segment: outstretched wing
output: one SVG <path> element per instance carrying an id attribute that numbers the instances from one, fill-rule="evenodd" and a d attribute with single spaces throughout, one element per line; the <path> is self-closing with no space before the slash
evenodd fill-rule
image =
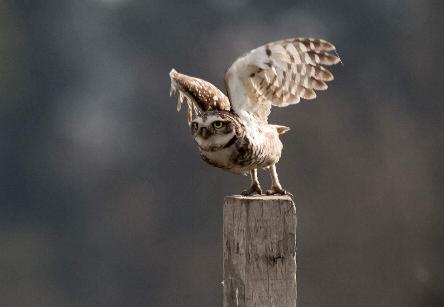
<path id="1" fill-rule="evenodd" d="M 213 85 L 206 81 L 179 73 L 176 70 L 172 69 L 169 74 L 171 79 L 171 87 L 170 96 L 178 89 L 179 93 L 177 104 L 177 111 L 180 111 L 183 101 L 186 100 L 188 105 L 188 124 L 191 124 L 193 113 L 201 113 L 202 111 L 219 110 L 224 110 L 229 111 L 231 107 L 228 97 Z"/>
<path id="2" fill-rule="evenodd" d="M 321 65 L 331 65 L 339 63 L 340 59 L 336 54 L 334 45 L 322 39 L 304 38 L 295 38 L 268 43 L 253 50 L 236 60 L 227 71 L 225 75 L 225 82 L 233 110 L 240 115 L 249 115 L 266 122 L 272 106 L 283 107 L 300 102 L 300 98 L 309 99 L 316 98 L 315 90 L 326 90 L 328 86 L 325 82 L 333 80 L 333 74 Z"/>

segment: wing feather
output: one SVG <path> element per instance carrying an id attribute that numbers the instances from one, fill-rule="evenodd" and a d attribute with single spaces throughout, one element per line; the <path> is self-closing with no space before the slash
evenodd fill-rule
<path id="1" fill-rule="evenodd" d="M 225 77 L 225 81 L 232 108 L 237 113 L 241 116 L 251 116 L 266 122 L 272 106 L 283 107 L 300 102 L 300 98 L 309 99 L 316 98 L 315 90 L 323 91 L 329 87 L 325 83 L 334 79 L 332 73 L 322 66 L 329 66 L 339 63 L 341 59 L 335 54 L 336 49 L 334 45 L 322 39 L 306 38 L 294 38 L 272 42 L 252 50 L 235 61 L 227 71 Z"/>
<path id="2" fill-rule="evenodd" d="M 210 83 L 201 79 L 185 75 L 177 72 L 176 70 L 172 69 L 170 73 L 171 83 L 171 87 L 170 96 L 177 90 L 179 91 L 177 106 L 177 110 L 179 112 L 185 99 L 188 106 L 187 118 L 190 126 L 192 119 L 194 113 L 198 114 L 203 111 L 216 110 L 224 110 L 229 111 L 231 107 L 228 97 L 213 85 Z"/>

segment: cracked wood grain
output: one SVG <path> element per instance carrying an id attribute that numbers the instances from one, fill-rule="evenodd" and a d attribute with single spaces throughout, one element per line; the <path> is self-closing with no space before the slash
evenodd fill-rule
<path id="1" fill-rule="evenodd" d="M 257 196 L 253 197 L 233 196 L 227 196 L 224 203 L 223 233 L 224 287 L 224 307 L 295 307 L 297 295 L 296 274 L 296 208 L 291 198 L 287 196 Z"/>

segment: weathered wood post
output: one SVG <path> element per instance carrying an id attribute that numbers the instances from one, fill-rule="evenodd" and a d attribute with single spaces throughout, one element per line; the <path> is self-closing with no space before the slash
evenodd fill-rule
<path id="1" fill-rule="evenodd" d="M 296 271 L 296 208 L 291 198 L 287 196 L 255 196 L 251 197 L 235 196 L 227 196 L 224 203 L 223 216 L 223 266 L 224 274 L 223 284 L 224 292 L 223 307 L 248 307 L 252 306 L 269 307 L 295 307 L 297 296 Z"/>

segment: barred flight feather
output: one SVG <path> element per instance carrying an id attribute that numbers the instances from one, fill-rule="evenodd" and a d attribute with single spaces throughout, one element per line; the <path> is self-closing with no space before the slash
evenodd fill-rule
<path id="1" fill-rule="evenodd" d="M 334 45 L 322 39 L 306 38 L 295 38 L 269 43 L 251 51 L 234 62 L 227 72 L 225 77 L 227 89 L 233 110 L 238 113 L 247 112 L 259 120 L 266 121 L 272 105 L 282 107 L 298 103 L 300 98 L 309 99 L 316 98 L 315 90 L 322 91 L 328 88 L 326 82 L 333 80 L 333 75 L 324 67 L 340 63 L 340 58 L 335 54 L 331 54 L 337 50 Z"/>

